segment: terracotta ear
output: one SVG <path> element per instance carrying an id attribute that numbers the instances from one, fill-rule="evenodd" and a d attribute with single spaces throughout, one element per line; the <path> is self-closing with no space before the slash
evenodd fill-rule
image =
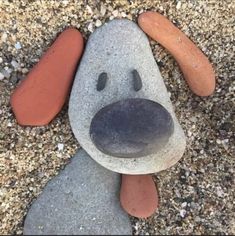
<path id="1" fill-rule="evenodd" d="M 82 36 L 80 32 L 74 28 L 69 28 L 62 32 L 36 65 L 33 68 L 22 83 L 14 91 L 11 96 L 10 102 L 17 121 L 20 125 L 39 126 L 46 125 L 59 113 L 63 106 L 70 91 L 75 71 L 77 67 L 77 64 L 82 54 L 84 45 Z"/>
<path id="2" fill-rule="evenodd" d="M 181 31 L 176 27 L 165 17 L 158 13 L 149 11 L 141 14 L 138 19 L 138 23 L 142 30 L 152 38 L 158 42 L 170 52 L 177 62 L 190 88 L 193 92 L 199 96 L 209 96 L 214 92 L 215 88 L 215 74 L 211 64 L 207 58 L 197 46 Z"/>

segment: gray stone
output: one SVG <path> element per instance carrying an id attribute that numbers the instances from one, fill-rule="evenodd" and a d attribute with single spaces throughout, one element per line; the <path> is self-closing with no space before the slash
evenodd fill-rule
<path id="1" fill-rule="evenodd" d="M 107 75 L 108 74 L 104 72 L 100 74 L 98 79 L 97 86 L 97 91 L 100 91 L 104 89 L 108 78 Z"/>
<path id="2" fill-rule="evenodd" d="M 85 51 L 77 72 L 73 86 L 69 106 L 69 115 L 72 129 L 77 139 L 81 145 L 88 153 L 92 158 L 105 167 L 116 172 L 128 174 L 144 174 L 157 172 L 168 168 L 176 163 L 182 156 L 186 145 L 184 133 L 175 116 L 172 105 L 162 78 L 150 48 L 149 42 L 146 36 L 135 23 L 124 19 L 116 19 L 98 28 L 91 35 L 87 43 Z M 105 107 L 111 104 L 122 100 L 135 98 L 148 99 L 160 104 L 169 112 L 173 121 L 174 130 L 164 147 L 158 149 L 146 156 L 127 158 L 123 157 L 121 158 L 104 152 L 95 145 L 90 135 L 90 127 L 93 119 L 98 112 Z M 97 91 L 97 84 L 100 73 L 107 73 L 107 80 L 101 91 Z M 138 81 L 137 91 L 133 82 L 133 70 L 138 71 L 138 80 L 141 78 L 141 87 Z"/>
<path id="3" fill-rule="evenodd" d="M 120 178 L 119 174 L 109 171 L 98 164 L 87 155 L 85 151 L 81 149 L 60 174 L 50 181 L 45 188 L 43 192 L 33 204 L 30 209 L 26 218 L 24 226 L 24 235 L 82 235 L 86 234 L 91 235 L 100 235 L 104 234 L 111 235 L 115 234 L 122 235 L 132 234 L 131 224 L 127 215 L 120 206 L 119 199 L 119 184 Z"/>
<path id="4" fill-rule="evenodd" d="M 132 72 L 133 78 L 133 83 L 135 91 L 139 91 L 142 87 L 142 80 L 137 70 L 133 70 Z"/>
<path id="5" fill-rule="evenodd" d="M 92 120 L 90 130 L 90 135 L 92 140 L 96 147 L 104 153 L 113 156 L 127 158 L 147 156 L 158 151 L 166 145 L 173 131 L 173 122 L 171 116 L 163 106 L 151 100 L 137 98 L 135 99 L 126 99 L 106 106 L 97 113 Z"/>

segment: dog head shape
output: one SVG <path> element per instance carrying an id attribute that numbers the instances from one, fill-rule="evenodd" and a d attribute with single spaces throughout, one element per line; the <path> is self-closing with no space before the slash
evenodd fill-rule
<path id="1" fill-rule="evenodd" d="M 116 172 L 128 174 L 145 174 L 157 172 L 165 169 L 175 164 L 181 157 L 185 149 L 185 136 L 174 113 L 172 105 L 164 83 L 152 53 L 147 37 L 139 28 L 135 23 L 124 19 L 119 19 L 110 22 L 97 29 L 90 37 L 87 43 L 84 54 L 77 71 L 71 94 L 69 105 L 69 116 L 72 129 L 76 137 L 80 144 L 92 158 L 106 168 Z"/>

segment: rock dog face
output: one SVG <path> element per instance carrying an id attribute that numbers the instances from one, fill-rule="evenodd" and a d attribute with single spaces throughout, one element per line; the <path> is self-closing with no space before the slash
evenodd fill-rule
<path id="1" fill-rule="evenodd" d="M 72 90 L 69 107 L 69 115 L 72 129 L 77 139 L 81 145 L 93 159 L 108 169 L 121 173 L 132 174 L 144 174 L 157 172 L 167 168 L 174 164 L 179 160 L 183 153 L 185 148 L 185 139 L 184 134 L 176 118 L 165 86 L 151 51 L 148 40 L 144 33 L 140 30 L 136 24 L 128 20 L 114 20 L 97 29 L 89 38 L 84 55 L 78 69 Z"/>

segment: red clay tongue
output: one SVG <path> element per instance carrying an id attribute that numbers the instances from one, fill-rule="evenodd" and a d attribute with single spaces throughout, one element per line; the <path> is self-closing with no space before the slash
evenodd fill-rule
<path id="1" fill-rule="evenodd" d="M 120 201 L 122 206 L 127 213 L 133 216 L 140 218 L 146 218 L 150 216 L 154 213 L 158 206 L 158 194 L 156 189 L 155 184 L 151 176 L 152 175 L 124 175 L 123 173 L 122 177 L 122 181 L 120 195 Z"/>

